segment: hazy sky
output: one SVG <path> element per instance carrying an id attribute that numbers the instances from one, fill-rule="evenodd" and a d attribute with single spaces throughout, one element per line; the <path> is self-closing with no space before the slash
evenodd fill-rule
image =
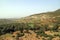
<path id="1" fill-rule="evenodd" d="M 0 0 L 0 18 L 17 18 L 26 16 L 31 15 L 37 13 L 45 12 L 48 11 L 52 11 L 60 8 L 60 0 Z"/>

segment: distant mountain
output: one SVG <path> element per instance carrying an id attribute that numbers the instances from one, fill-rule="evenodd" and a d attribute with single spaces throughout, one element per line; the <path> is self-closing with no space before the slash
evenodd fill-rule
<path id="1" fill-rule="evenodd" d="M 5 24 L 14 23 L 15 21 L 11 19 L 0 19 L 0 25 L 3 24 Z"/>

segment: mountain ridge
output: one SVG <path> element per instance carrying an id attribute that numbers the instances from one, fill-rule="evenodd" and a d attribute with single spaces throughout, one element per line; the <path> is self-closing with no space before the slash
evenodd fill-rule
<path id="1" fill-rule="evenodd" d="M 44 17 L 48 19 L 50 16 L 51 19 L 55 18 L 56 20 L 57 17 L 60 18 L 60 9 L 57 10 L 52 12 L 48 12 L 37 14 L 32 15 L 19 19 L 15 21 L 22 23 L 21 22 L 23 23 L 26 22 L 24 23 L 35 22 L 41 19 L 44 19 Z M 23 22 L 23 21 L 24 21 L 24 22 Z"/>

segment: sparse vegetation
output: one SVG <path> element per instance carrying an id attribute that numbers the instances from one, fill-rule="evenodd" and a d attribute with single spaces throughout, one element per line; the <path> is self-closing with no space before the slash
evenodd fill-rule
<path id="1" fill-rule="evenodd" d="M 1 19 L 0 22 L 0 40 L 56 40 L 60 40 L 60 10 L 56 10 L 58 11 L 44 13 L 32 15 L 21 19 L 19 21 L 18 19 L 13 21 L 11 20 L 12 21 L 8 20 L 5 20 L 5 21 Z M 55 39 L 55 38 L 56 38 L 57 39 Z"/>

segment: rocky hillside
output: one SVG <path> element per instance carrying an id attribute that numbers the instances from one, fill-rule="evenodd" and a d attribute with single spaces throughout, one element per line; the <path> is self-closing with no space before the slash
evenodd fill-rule
<path id="1" fill-rule="evenodd" d="M 49 12 L 41 13 L 37 14 L 28 16 L 23 18 L 17 19 L 0 19 L 0 40 L 60 40 L 60 9 L 57 10 L 52 12 Z M 1 26 L 1 24 L 2 24 L 2 25 Z"/>
<path id="2" fill-rule="evenodd" d="M 53 22 L 51 21 L 56 22 L 54 21 L 60 22 L 59 19 L 60 21 L 60 9 L 57 10 L 52 12 L 41 13 L 29 16 L 16 20 L 17 22 L 22 23 L 20 22 L 25 23 L 42 23 L 40 22 L 44 21 L 47 22 L 45 21 L 49 22 L 47 21 Z"/>

